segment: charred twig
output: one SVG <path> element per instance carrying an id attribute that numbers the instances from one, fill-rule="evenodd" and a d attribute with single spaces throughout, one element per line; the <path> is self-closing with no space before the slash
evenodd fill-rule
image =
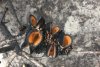
<path id="1" fill-rule="evenodd" d="M 8 67 L 12 64 L 11 63 L 17 55 L 16 54 L 15 52 L 13 55 L 8 58 L 10 59 L 8 64 L 7 65 Z"/>
<path id="2" fill-rule="evenodd" d="M 22 52 L 22 57 L 26 58 L 28 60 L 33 63 L 38 67 L 44 67 L 43 64 L 40 63 L 33 58 L 32 59 L 31 61 L 30 58 L 31 60 L 30 55 L 24 52 Z"/>
<path id="3" fill-rule="evenodd" d="M 11 33 L 10 33 L 5 25 L 5 23 L 3 21 L 5 17 L 6 13 L 8 10 L 8 8 L 5 8 L 3 15 L 0 21 L 0 25 L 1 23 L 2 25 L 5 29 L 8 34 L 11 35 Z"/>
<path id="4" fill-rule="evenodd" d="M 9 66 L 16 56 L 16 53 L 14 53 L 14 54 L 4 59 L 5 63 L 4 64 L 5 67 L 9 67 Z"/>
<path id="5" fill-rule="evenodd" d="M 11 1 L 12 0 L 8 0 L 8 4 L 10 7 L 12 11 L 11 12 L 15 17 L 17 22 L 18 22 L 21 28 L 22 25 L 19 20 L 17 16 L 16 11 Z"/>
<path id="6" fill-rule="evenodd" d="M 77 51 L 77 53 L 86 54 L 100 54 L 100 51 Z"/>
<path id="7" fill-rule="evenodd" d="M 13 45 L 9 46 L 0 48 L 0 53 L 4 53 L 9 51 L 14 50 L 15 46 Z"/>
<path id="8" fill-rule="evenodd" d="M 5 15 L 8 10 L 8 8 L 5 8 L 2 18 L 1 17 L 0 23 L 2 23 L 5 17 Z"/>

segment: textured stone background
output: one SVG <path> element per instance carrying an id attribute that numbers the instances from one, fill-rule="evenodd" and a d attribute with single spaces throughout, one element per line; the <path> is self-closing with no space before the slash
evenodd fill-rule
<path id="1" fill-rule="evenodd" d="M 46 19 L 46 22 L 52 22 L 52 20 L 55 24 L 59 25 L 60 28 L 64 30 L 66 34 L 70 34 L 71 35 L 73 39 L 73 44 L 72 42 L 73 48 L 73 49 L 69 55 L 57 56 L 59 57 L 55 58 L 52 59 L 45 56 L 41 57 L 44 54 L 35 54 L 35 56 L 39 56 L 41 58 L 37 58 L 38 61 L 42 63 L 47 67 L 100 67 L 100 2 L 99 0 L 11 0 L 13 4 L 17 14 L 19 20 L 22 25 L 26 24 L 27 26 L 28 22 L 28 16 L 31 14 L 35 15 L 38 19 L 41 15 L 42 16 Z M 13 11 L 11 7 L 11 4 L 8 3 L 8 5 L 6 0 L 2 0 L 1 2 L 0 0 L 0 15 L 1 17 L 5 6 L 9 8 L 9 10 L 6 15 L 5 20 L 5 21 L 10 22 L 6 24 L 7 28 L 8 28 L 12 35 L 16 35 L 17 34 L 19 30 L 18 31 L 19 24 L 15 17 L 15 13 Z M 1 24 L 0 25 L 0 45 L 3 46 L 8 45 L 11 40 L 7 37 L 9 36 L 6 32 Z M 24 58 L 19 56 L 17 56 L 12 62 L 12 63 L 10 67 L 18 67 L 22 64 L 21 63 L 31 63 Z M 7 57 L 12 55 L 14 53 L 12 52 L 8 52 L 4 54 L 3 55 L 3 58 L 1 58 L 0 57 L 1 61 L 0 67 L 3 67 L 3 65 L 6 65 L 8 59 Z M 19 44 L 23 42 L 18 40 Z M 32 64 L 33 67 L 37 67 L 36 66 Z M 95 52 L 99 52 L 98 54 L 96 53 Z M 91 53 L 89 52 L 93 52 L 95 53 Z M 2 54 L 0 54 L 1 57 L 2 55 Z M 19 62 L 20 60 L 20 64 Z"/>

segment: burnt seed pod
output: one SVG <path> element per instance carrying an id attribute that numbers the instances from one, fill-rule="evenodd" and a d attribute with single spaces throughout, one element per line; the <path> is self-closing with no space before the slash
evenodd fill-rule
<path id="1" fill-rule="evenodd" d="M 12 49 L 10 47 L 9 51 L 15 49 L 18 55 L 25 47 L 29 46 L 30 52 L 31 55 L 33 52 L 38 53 L 44 52 L 44 54 L 45 54 L 49 57 L 54 58 L 58 56 L 58 55 L 62 55 L 66 54 L 68 55 L 72 49 L 72 40 L 71 36 L 64 33 L 65 32 L 58 27 L 60 26 L 55 25 L 54 26 L 52 22 L 46 23 L 45 24 L 45 20 L 42 16 L 38 21 L 34 15 L 30 15 L 29 18 L 29 23 L 31 23 L 27 26 L 21 26 L 20 30 L 19 28 L 20 31 L 18 35 L 19 36 L 23 36 L 21 35 L 25 34 L 25 39 L 23 43 L 22 43 L 20 48 L 19 46 L 15 48 L 14 46 Z M 9 48 L 8 46 L 7 48 Z"/>

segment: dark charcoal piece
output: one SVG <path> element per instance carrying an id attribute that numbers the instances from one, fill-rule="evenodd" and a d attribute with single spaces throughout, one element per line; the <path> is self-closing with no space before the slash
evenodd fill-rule
<path id="1" fill-rule="evenodd" d="M 14 50 L 15 46 L 14 45 L 10 45 L 10 46 L 0 48 L 0 53 L 4 53 L 9 51 Z"/>
<path id="2" fill-rule="evenodd" d="M 37 27 L 38 25 L 40 30 L 41 28 L 43 30 L 45 27 L 45 20 L 42 16 L 41 18 L 36 25 Z"/>
<path id="3" fill-rule="evenodd" d="M 34 52 L 39 54 L 40 53 L 44 53 L 42 52 L 46 53 L 46 48 L 47 46 L 43 43 L 42 43 L 37 46 L 36 47 L 30 46 L 30 50 L 31 54 Z"/>
<path id="4" fill-rule="evenodd" d="M 64 36 L 65 35 L 63 31 L 62 30 L 58 32 L 58 33 L 53 36 L 53 38 L 57 40 L 60 44 L 62 44 Z"/>
<path id="5" fill-rule="evenodd" d="M 38 54 L 44 52 L 45 54 L 46 50 L 46 45 L 42 44 L 41 44 L 38 46 L 33 48 L 33 52 L 38 53 Z"/>
<path id="6" fill-rule="evenodd" d="M 46 30 L 46 31 L 50 32 L 51 30 L 51 28 L 52 22 L 48 22 L 50 23 L 47 23 L 45 28 Z"/>
<path id="7" fill-rule="evenodd" d="M 34 52 L 34 48 L 31 44 L 29 47 L 30 51 L 30 55 L 31 54 Z"/>

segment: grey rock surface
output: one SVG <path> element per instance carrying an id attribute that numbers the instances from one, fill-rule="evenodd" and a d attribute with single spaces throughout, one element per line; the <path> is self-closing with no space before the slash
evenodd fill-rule
<path id="1" fill-rule="evenodd" d="M 13 10 L 10 3 L 6 0 L 1 0 L 0 3 L 0 18 L 1 18 L 5 7 L 8 7 L 9 9 L 4 20 L 9 23 L 6 24 L 7 28 L 13 36 L 17 34 L 19 31 L 19 27 L 20 24 L 22 25 L 28 25 L 29 22 L 28 17 L 31 14 L 35 15 L 37 19 L 42 16 L 45 18 L 46 22 L 53 22 L 53 23 L 58 25 L 60 28 L 64 30 L 66 34 L 70 34 L 72 36 L 73 40 L 72 45 L 73 45 L 73 49 L 69 55 L 62 55 L 52 59 L 53 58 L 48 58 L 47 56 L 43 56 L 43 54 L 33 54 L 33 56 L 36 56 L 38 61 L 42 63 L 47 67 L 100 67 L 100 1 L 98 0 L 11 0 L 14 6 L 15 11 L 14 12 Z M 3 46 L 9 45 L 9 42 L 13 39 L 8 37 L 9 36 L 6 31 L 3 27 L 1 23 L 0 26 L 0 44 L 1 48 Z M 36 66 L 26 59 L 22 57 L 18 56 L 16 56 L 16 57 L 12 62 L 10 66 L 11 67 L 20 67 L 22 63 L 28 63 L 32 65 L 32 67 L 36 67 Z M 1 62 L 0 67 L 3 67 L 3 65 L 6 65 L 8 59 L 9 62 L 9 56 L 13 55 L 14 52 L 12 51 L 13 52 L 8 52 L 4 54 L 3 55 L 5 57 L 1 58 L 0 57 Z M 23 39 L 23 38 L 20 40 L 18 40 L 19 45 L 22 43 Z M 18 16 L 19 21 L 17 20 L 15 14 L 16 11 L 17 18 Z M 24 50 L 28 51 L 27 48 Z M 19 25 L 19 22 L 20 20 L 20 23 Z M 1 55 L 2 57 L 2 54 L 0 54 Z"/>

